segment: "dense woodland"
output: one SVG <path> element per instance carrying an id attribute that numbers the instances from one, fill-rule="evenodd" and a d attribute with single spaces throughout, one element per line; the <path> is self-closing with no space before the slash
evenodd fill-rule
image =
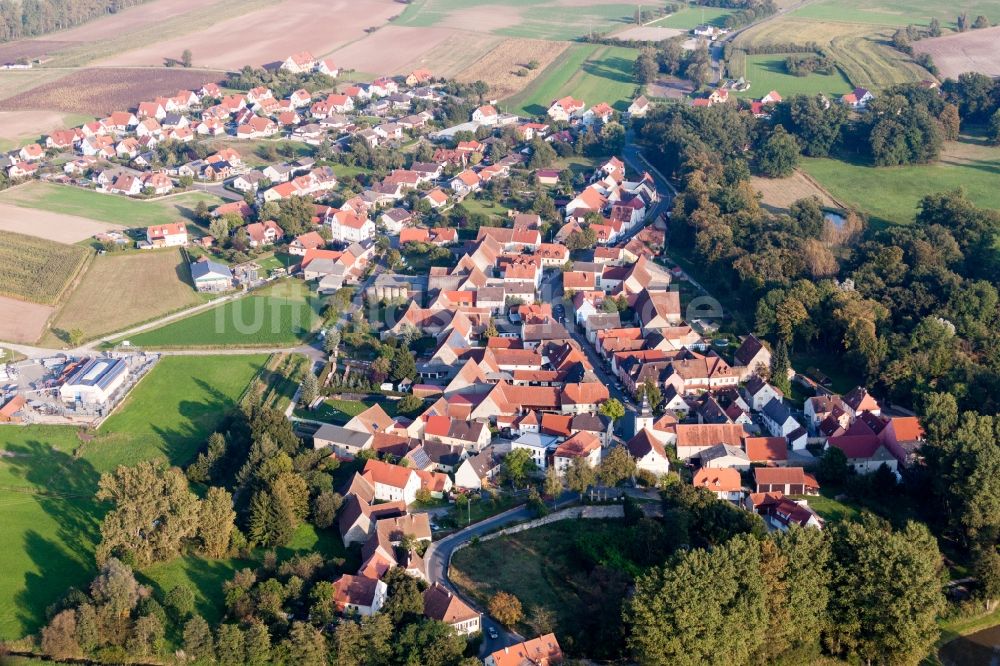
<path id="1" fill-rule="evenodd" d="M 142 4 L 146 0 L 0 0 L 0 42 L 39 36 L 76 26 L 106 14 L 112 14 L 124 9 Z"/>

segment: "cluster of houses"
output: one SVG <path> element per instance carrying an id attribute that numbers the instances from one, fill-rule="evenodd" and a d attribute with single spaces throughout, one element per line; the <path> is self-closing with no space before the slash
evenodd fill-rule
<path id="1" fill-rule="evenodd" d="M 567 96 L 553 101 L 547 109 L 547 116 L 554 121 L 575 124 L 579 123 L 585 126 L 610 122 L 615 116 L 615 111 L 608 103 L 601 102 L 588 108 L 585 102 L 571 96 Z M 649 100 L 644 96 L 640 95 L 629 106 L 628 111 L 629 117 L 644 117 L 651 108 Z"/>
<path id="2" fill-rule="evenodd" d="M 749 83 L 740 79 L 713 89 L 706 95 L 691 99 L 691 105 L 697 107 L 708 107 L 727 103 L 736 98 L 730 94 L 732 90 L 745 90 L 749 87 Z M 744 108 L 758 118 L 769 118 L 773 106 L 783 101 L 781 96 L 777 91 L 773 90 L 759 99 L 751 100 L 745 104 Z M 873 93 L 867 89 L 859 87 L 839 97 L 839 103 L 855 111 L 863 111 L 874 98 Z M 828 99 L 825 105 L 829 106 Z"/>

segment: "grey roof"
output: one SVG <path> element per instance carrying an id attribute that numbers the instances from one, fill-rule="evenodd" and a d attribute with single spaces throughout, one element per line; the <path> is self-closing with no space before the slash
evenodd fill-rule
<path id="1" fill-rule="evenodd" d="M 598 414 L 585 413 L 576 415 L 572 418 L 570 426 L 573 431 L 583 430 L 593 432 L 606 432 L 609 420 L 608 417 Z"/>
<path id="2" fill-rule="evenodd" d="M 468 458 L 466 462 L 468 463 L 475 474 L 481 479 L 485 477 L 488 472 L 496 468 L 499 464 L 499 460 L 495 455 L 493 447 L 491 446 L 485 448 L 476 455 Z"/>
<path id="3" fill-rule="evenodd" d="M 423 470 L 432 465 L 431 459 L 424 446 L 418 446 L 408 451 L 404 458 L 408 460 L 412 463 L 412 467 L 419 470 Z"/>
<path id="4" fill-rule="evenodd" d="M 120 359 L 96 358 L 83 363 L 64 383 L 71 386 L 95 386 L 104 389 L 128 369 L 124 360 Z"/>
<path id="5" fill-rule="evenodd" d="M 547 449 L 555 446 L 557 442 L 557 438 L 552 436 L 536 433 L 527 433 L 520 436 L 514 443 L 520 445 L 529 446 L 533 448 L 540 448 Z"/>
<path id="6" fill-rule="evenodd" d="M 311 273 L 317 273 L 327 275 L 343 275 L 345 272 L 345 266 L 333 259 L 321 258 L 311 260 L 305 270 Z"/>
<path id="7" fill-rule="evenodd" d="M 700 452 L 699 457 L 703 465 L 712 460 L 728 456 L 736 457 L 743 461 L 750 462 L 748 457 L 744 451 L 739 447 L 726 444 L 717 444 Z"/>
<path id="8" fill-rule="evenodd" d="M 190 267 L 193 280 L 197 281 L 204 279 L 227 279 L 232 280 L 233 276 L 231 269 L 226 265 L 208 260 L 193 262 Z"/>
<path id="9" fill-rule="evenodd" d="M 543 324 L 529 324 L 524 326 L 523 335 L 523 340 L 528 341 L 559 340 L 567 340 L 571 338 L 569 333 L 564 326 L 556 322 L 550 322 Z"/>
<path id="10" fill-rule="evenodd" d="M 355 447 L 363 447 L 372 437 L 370 433 L 366 432 L 361 432 L 330 424 L 324 424 L 314 433 L 314 440 L 318 440 Z"/>
<path id="11" fill-rule="evenodd" d="M 423 450 L 430 461 L 436 464 L 453 467 L 458 465 L 462 460 L 464 453 L 464 448 L 460 446 L 455 446 L 433 441 L 425 441 L 422 446 Z"/>
<path id="12" fill-rule="evenodd" d="M 762 412 L 766 417 L 778 424 L 784 424 L 792 416 L 789 408 L 784 402 L 773 397 L 768 403 L 764 405 Z"/>
<path id="13" fill-rule="evenodd" d="M 383 212 L 383 215 L 397 222 L 401 222 L 409 219 L 412 215 L 410 212 L 402 208 L 394 207 Z"/>

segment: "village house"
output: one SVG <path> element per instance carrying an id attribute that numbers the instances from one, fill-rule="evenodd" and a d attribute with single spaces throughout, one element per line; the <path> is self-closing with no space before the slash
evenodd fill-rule
<path id="1" fill-rule="evenodd" d="M 552 666 L 563 663 L 563 654 L 554 634 L 550 633 L 494 651 L 484 659 L 484 666 Z"/>
<path id="2" fill-rule="evenodd" d="M 467 635 L 479 632 L 481 628 L 481 614 L 471 608 L 445 587 L 439 583 L 435 583 L 425 590 L 423 594 L 424 608 L 424 615 L 430 619 L 442 622 L 450 626 L 460 635 Z"/>
<path id="3" fill-rule="evenodd" d="M 387 595 L 387 587 L 385 583 L 375 578 L 345 574 L 333 583 L 333 600 L 339 613 L 350 614 L 355 613 L 362 616 L 371 616 L 378 612 L 385 602 Z"/>
<path id="4" fill-rule="evenodd" d="M 704 488 L 715 494 L 718 499 L 734 502 L 740 502 L 743 497 L 743 491 L 740 473 L 736 468 L 722 467 L 724 468 L 702 468 L 696 471 L 693 478 L 693 486 Z"/>
<path id="5" fill-rule="evenodd" d="M 155 248 L 166 247 L 185 246 L 188 242 L 188 235 L 186 226 L 184 222 L 178 222 L 169 224 L 149 226 L 146 230 L 146 241 L 150 246 Z"/>
<path id="6" fill-rule="evenodd" d="M 776 491 L 788 495 L 818 494 L 819 484 L 812 475 L 806 473 L 802 467 L 757 467 L 753 469 L 757 493 L 772 492 Z"/>

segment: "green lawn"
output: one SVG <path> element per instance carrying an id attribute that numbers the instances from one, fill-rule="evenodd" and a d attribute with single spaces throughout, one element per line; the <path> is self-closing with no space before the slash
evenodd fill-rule
<path id="1" fill-rule="evenodd" d="M 650 27 L 658 27 L 691 30 L 700 25 L 706 24 L 723 27 L 726 18 L 733 12 L 729 9 L 716 7 L 687 7 L 675 13 L 647 24 Z"/>
<path id="2" fill-rule="evenodd" d="M 838 69 L 829 74 L 812 74 L 802 77 L 786 74 L 785 64 L 786 54 L 775 55 L 751 55 L 746 57 L 746 69 L 745 78 L 751 83 L 750 90 L 732 93 L 737 97 L 758 99 L 772 90 L 776 90 L 784 97 L 799 94 L 814 95 L 820 92 L 832 98 L 845 94 L 854 88 Z"/>
<path id="3" fill-rule="evenodd" d="M 932 18 L 938 18 L 944 28 L 956 28 L 956 15 L 962 11 L 967 12 L 971 21 L 981 14 L 986 15 L 994 24 L 1000 21 L 1000 5 L 994 0 L 972 0 L 956 6 L 936 0 L 821 0 L 820 2 L 808 3 L 790 13 L 792 17 L 829 21 L 876 24 L 880 25 L 903 26 L 910 24 L 926 26 Z"/>
<path id="4" fill-rule="evenodd" d="M 318 313 L 322 302 L 314 297 L 305 283 L 298 280 L 284 280 L 247 297 L 240 298 L 150 331 L 128 337 L 133 345 L 150 348 L 259 347 L 296 345 L 307 339 L 321 320 Z"/>
<path id="5" fill-rule="evenodd" d="M 94 575 L 93 551 L 99 539 L 99 524 L 107 507 L 92 500 L 100 474 L 120 464 L 132 464 L 141 459 L 163 459 L 178 465 L 189 462 L 197 448 L 217 426 L 267 357 L 263 356 L 230 356 L 165 357 L 139 385 L 119 411 L 104 423 L 91 442 L 83 442 L 73 427 L 57 426 L 7 427 L 0 429 L 0 490 L 0 539 L 6 546 L 0 553 L 0 639 L 14 639 L 37 629 L 44 620 L 44 610 L 71 586 L 84 586 Z"/>
<path id="6" fill-rule="evenodd" d="M 853 520 L 859 517 L 860 513 L 857 508 L 839 501 L 830 497 L 808 495 L 810 496 L 792 496 L 792 499 L 803 499 L 807 500 L 810 507 L 826 521 L 834 521 Z"/>
<path id="7" fill-rule="evenodd" d="M 203 192 L 192 192 L 154 201 L 140 201 L 120 196 L 103 194 L 77 187 L 38 182 L 32 182 L 25 186 L 9 190 L 0 195 L 0 202 L 59 213 L 74 215 L 131 227 L 146 226 L 173 222 L 183 218 L 191 219 L 196 205 L 201 200 L 211 205 L 222 203 L 222 198 Z"/>
<path id="8" fill-rule="evenodd" d="M 552 101 L 567 95 L 583 100 L 588 108 L 600 102 L 607 102 L 620 111 L 625 111 L 635 95 L 637 87 L 632 71 L 639 50 L 633 48 L 592 45 L 574 45 L 562 54 L 534 81 L 522 92 L 506 100 L 505 106 L 515 112 L 531 116 L 544 115 Z"/>
<path id="9" fill-rule="evenodd" d="M 393 24 L 416 27 L 436 27 L 452 18 L 469 22 L 471 26 L 477 25 L 478 20 L 487 21 L 493 11 L 503 12 L 505 20 L 493 27 L 486 25 L 478 31 L 507 36 L 555 40 L 572 40 L 587 35 L 592 31 L 601 32 L 621 24 L 628 24 L 633 21 L 635 6 L 615 3 L 567 6 L 552 0 L 412 0 Z"/>
<path id="10" fill-rule="evenodd" d="M 832 159 L 803 159 L 802 168 L 841 202 L 852 205 L 869 214 L 876 224 L 910 224 L 915 217 L 919 200 L 927 194 L 951 190 L 962 187 L 973 202 L 980 206 L 996 209 L 1000 208 L 1000 189 L 997 185 L 1000 174 L 1000 149 L 976 145 L 966 140 L 960 143 L 948 144 L 940 161 L 934 164 L 900 167 L 874 167 Z"/>

